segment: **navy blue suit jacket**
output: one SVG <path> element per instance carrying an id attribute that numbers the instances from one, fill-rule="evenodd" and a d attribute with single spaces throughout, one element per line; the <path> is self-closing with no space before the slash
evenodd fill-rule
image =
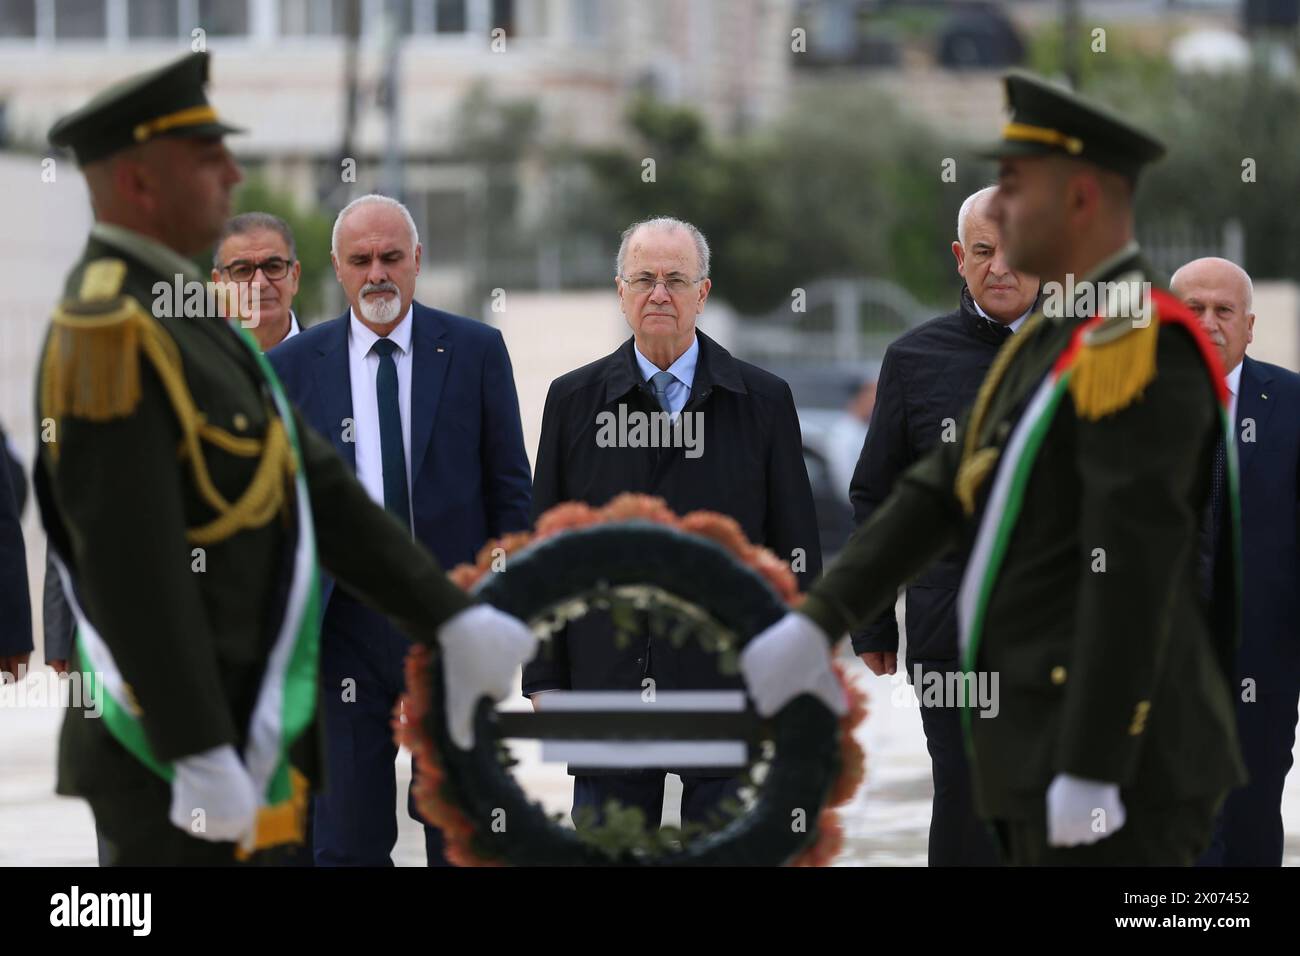
<path id="1" fill-rule="evenodd" d="M 1294 692 L 1300 681 L 1300 374 L 1246 357 L 1243 364 L 1236 415 L 1239 463 L 1243 553 L 1242 638 L 1238 656 L 1238 675 L 1255 679 L 1258 693 Z"/>
<path id="2" fill-rule="evenodd" d="M 477 321 L 426 307 L 416 302 L 413 307 L 410 454 L 412 517 L 416 539 L 431 551 L 446 570 L 473 559 L 489 538 L 531 528 L 531 473 L 524 446 L 517 395 L 510 359 L 500 331 Z M 355 470 L 355 444 L 343 440 L 344 420 L 353 418 L 348 343 L 349 314 L 311 327 L 267 353 L 288 394 L 308 423 L 326 437 Z M 322 580 L 322 608 L 327 608 L 333 581 Z"/>

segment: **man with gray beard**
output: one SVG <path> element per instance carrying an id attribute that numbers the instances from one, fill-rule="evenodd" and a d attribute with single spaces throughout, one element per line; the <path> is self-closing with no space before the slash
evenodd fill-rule
<path id="1" fill-rule="evenodd" d="M 334 444 L 374 500 L 389 510 L 447 569 L 472 560 L 488 539 L 530 528 L 531 481 L 510 360 L 501 333 L 483 323 L 426 307 L 413 299 L 423 251 L 414 222 L 402 203 L 379 194 L 355 199 L 339 213 L 333 231 L 331 259 L 350 306 L 348 313 L 289 338 L 267 354 L 305 419 Z M 324 580 L 321 604 L 326 610 L 322 633 L 321 670 L 327 738 L 326 789 L 316 801 L 313 834 L 316 865 L 390 865 L 397 834 L 394 810 L 396 791 L 391 713 L 405 685 L 403 663 L 409 644 L 406 637 L 349 591 Z M 441 833 L 425 825 L 429 864 L 443 863 Z"/>

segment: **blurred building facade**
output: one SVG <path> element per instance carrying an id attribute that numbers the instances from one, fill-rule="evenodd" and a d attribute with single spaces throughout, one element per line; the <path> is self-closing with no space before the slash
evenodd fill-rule
<path id="1" fill-rule="evenodd" d="M 664 0 L 653 4 L 629 0 L 0 0 L 0 145 L 41 153 L 48 124 L 110 81 L 202 45 L 214 54 L 210 97 L 221 112 L 248 132 L 229 141 L 245 167 L 306 206 L 320 204 L 330 213 L 353 195 L 376 188 L 401 195 L 411 207 L 425 242 L 424 294 L 467 308 L 474 270 L 492 253 L 474 224 L 487 189 L 482 165 L 455 157 L 455 120 L 470 91 L 484 87 L 496 101 L 532 100 L 538 111 L 537 141 L 576 147 L 610 145 L 621 133 L 629 96 L 644 91 L 672 103 L 691 104 L 720 135 L 747 129 L 779 114 L 789 85 L 791 0 Z M 522 215 L 544 216 L 552 186 L 522 168 Z M 602 251 L 584 258 L 587 271 L 611 272 Z M 350 71 L 355 77 L 355 111 L 348 110 Z M 349 3 L 355 3 L 356 35 L 350 42 Z M 348 181 L 346 160 L 354 160 L 355 181 Z"/>

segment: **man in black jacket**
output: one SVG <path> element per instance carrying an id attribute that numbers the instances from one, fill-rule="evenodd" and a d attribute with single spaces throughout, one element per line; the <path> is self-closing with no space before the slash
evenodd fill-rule
<path id="1" fill-rule="evenodd" d="M 1029 316 L 1040 285 L 1037 278 L 1011 270 L 1003 254 L 996 224 L 988 217 L 988 201 L 995 187 L 988 187 L 969 196 L 960 209 L 952 250 L 964 281 L 959 309 L 918 326 L 890 345 L 884 357 L 873 418 L 849 489 L 856 523 L 860 525 L 890 493 L 897 477 L 940 441 L 953 441 L 959 412 L 971 404 L 997 350 Z M 907 673 L 917 695 L 932 765 L 934 792 L 928 858 L 930 865 L 991 865 L 998 862 L 993 840 L 975 814 L 958 710 L 951 702 L 923 692 L 923 687 L 950 686 L 945 675 L 958 669 L 955 601 L 967 555 L 953 552 L 921 575 L 906 590 Z M 853 648 L 876 675 L 897 672 L 898 626 L 892 608 L 868 629 L 853 635 Z"/>
<path id="2" fill-rule="evenodd" d="M 792 567 L 804 588 L 821 572 L 818 531 L 796 410 L 786 382 L 734 357 L 695 327 L 710 290 L 708 245 L 698 228 L 674 219 L 659 218 L 626 229 L 618 255 L 616 284 L 622 311 L 634 334 L 616 352 L 554 380 L 546 400 L 534 478 L 534 515 L 570 499 L 600 507 L 623 491 L 660 496 L 678 515 L 702 508 L 734 517 L 750 541 L 768 547 Z M 548 690 L 643 690 L 648 679 L 658 691 L 743 686 L 737 678 L 721 678 L 710 654 L 688 643 L 680 647 L 645 632 L 624 649 L 616 647 L 608 618 L 593 614 L 574 622 L 524 669 L 523 692 L 530 697 Z M 599 817 L 608 799 L 641 809 L 649 830 L 660 824 L 666 769 L 652 768 L 633 773 L 605 768 L 573 768 L 575 821 L 587 807 Z M 708 824 L 712 810 L 737 790 L 734 777 L 696 770 L 683 774 L 682 822 Z M 637 437 L 636 425 L 667 414 L 673 423 L 671 447 L 649 447 Z"/>

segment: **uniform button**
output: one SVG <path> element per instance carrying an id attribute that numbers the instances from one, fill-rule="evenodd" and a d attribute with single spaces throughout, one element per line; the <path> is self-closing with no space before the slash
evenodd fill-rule
<path id="1" fill-rule="evenodd" d="M 239 431 L 244 431 L 247 429 L 249 424 L 248 419 L 243 413 L 236 413 L 233 417 L 233 427 Z"/>
<path id="2" fill-rule="evenodd" d="M 1051 683 L 1058 686 L 1065 684 L 1067 678 L 1067 671 L 1065 667 L 1058 665 L 1053 668 L 1050 674 Z"/>
<path id="3" fill-rule="evenodd" d="M 997 440 L 1004 441 L 1009 434 L 1011 428 L 1010 423 L 1003 421 L 997 426 Z"/>

